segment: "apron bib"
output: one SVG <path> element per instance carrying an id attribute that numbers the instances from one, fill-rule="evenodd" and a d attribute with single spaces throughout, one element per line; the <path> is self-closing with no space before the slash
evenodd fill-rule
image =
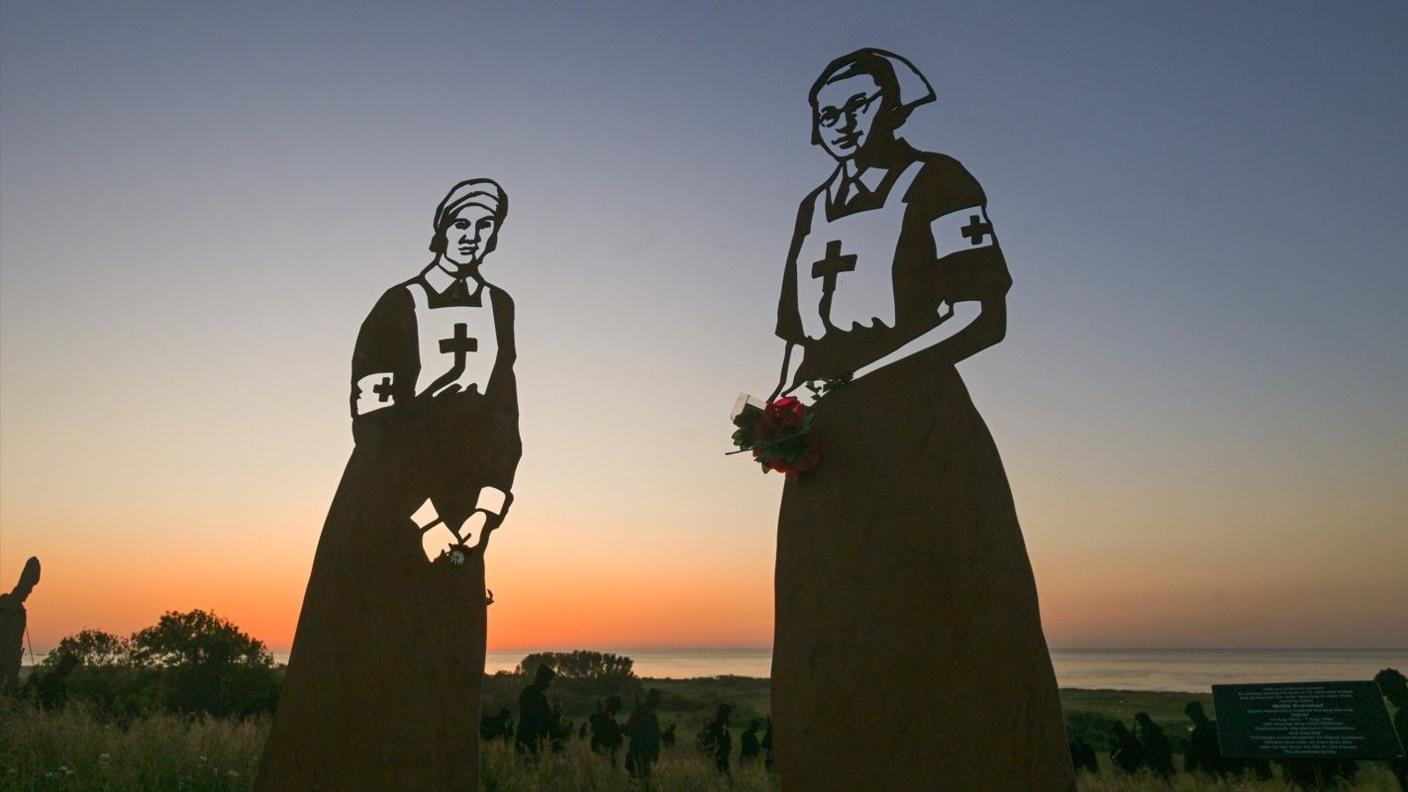
<path id="1" fill-rule="evenodd" d="M 498 350 L 493 308 L 487 285 L 480 288 L 481 306 L 448 306 L 431 309 L 424 286 L 416 281 L 407 287 L 413 297 L 417 329 L 420 369 L 414 392 L 419 395 L 455 384 L 465 391 L 475 388 L 481 394 L 487 393 Z"/>
<path id="2" fill-rule="evenodd" d="M 827 219 L 825 191 L 818 193 L 813 203 L 811 230 L 804 239 L 796 260 L 798 304 L 805 335 L 815 341 L 833 330 L 846 332 L 878 323 L 892 328 L 895 323 L 895 305 L 893 289 L 893 264 L 906 207 L 904 197 L 921 167 L 921 162 L 915 161 L 905 168 L 890 187 L 884 204 L 880 208 L 845 215 L 834 220 Z"/>

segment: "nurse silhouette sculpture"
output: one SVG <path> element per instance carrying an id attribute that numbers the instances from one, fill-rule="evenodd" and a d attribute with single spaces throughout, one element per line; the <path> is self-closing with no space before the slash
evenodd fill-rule
<path id="1" fill-rule="evenodd" d="M 950 789 L 1074 790 L 1075 784 L 1052 667 L 1041 627 L 1035 586 L 1001 458 L 954 365 L 1004 338 L 1010 277 L 980 185 L 953 157 L 917 149 L 897 134 L 912 112 L 937 98 L 930 81 L 908 60 L 888 51 L 862 48 L 828 63 L 810 88 L 811 139 L 831 160 L 829 174 L 801 201 L 783 274 L 776 332 L 785 342 L 782 373 L 771 401 L 806 389 L 819 394 L 803 425 L 821 458 L 785 482 L 778 527 L 772 698 L 776 763 L 785 790 Z M 889 728 L 850 729 L 854 723 L 889 724 Z"/>
<path id="2" fill-rule="evenodd" d="M 521 452 L 515 379 L 514 304 L 507 294 L 484 277 L 485 259 L 495 250 L 508 208 L 507 193 L 491 179 L 472 179 L 455 185 L 433 214 L 432 261 L 415 276 L 386 290 L 361 326 L 352 360 L 350 403 L 355 447 L 323 527 L 256 790 L 478 789 L 479 710 L 486 637 L 485 549 L 512 504 L 512 483 Z"/>

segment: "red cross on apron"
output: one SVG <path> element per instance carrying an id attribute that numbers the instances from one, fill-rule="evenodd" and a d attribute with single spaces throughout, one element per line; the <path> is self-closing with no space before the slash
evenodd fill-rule
<path id="1" fill-rule="evenodd" d="M 850 331 L 857 325 L 870 326 L 877 322 L 893 328 L 895 319 L 892 273 L 895 254 L 906 206 L 903 198 L 923 164 L 917 160 L 902 171 L 891 186 L 882 207 L 844 215 L 834 220 L 826 218 L 826 191 L 820 191 L 813 200 L 811 229 L 804 240 L 796 260 L 798 303 L 805 335 L 817 340 L 831 330 Z"/>
<path id="2" fill-rule="evenodd" d="M 475 385 L 480 393 L 487 393 L 498 350 L 492 301 L 485 285 L 480 306 L 447 306 L 430 309 L 425 287 L 417 281 L 407 285 L 414 301 L 418 340 L 420 370 L 416 384 L 416 394 L 420 395 L 434 385 L 437 391 L 452 384 L 459 385 L 464 391 Z"/>

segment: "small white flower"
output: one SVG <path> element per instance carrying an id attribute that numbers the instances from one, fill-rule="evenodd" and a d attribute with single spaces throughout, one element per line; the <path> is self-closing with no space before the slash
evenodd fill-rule
<path id="1" fill-rule="evenodd" d="M 466 557 L 464 551 L 458 548 L 450 551 L 450 559 L 451 563 L 457 566 L 462 566 L 466 561 Z"/>

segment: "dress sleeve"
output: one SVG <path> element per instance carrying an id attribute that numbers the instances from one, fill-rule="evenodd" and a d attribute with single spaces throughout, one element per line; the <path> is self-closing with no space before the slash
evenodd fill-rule
<path id="1" fill-rule="evenodd" d="M 798 304 L 797 271 L 797 260 L 802 244 L 810 229 L 812 201 L 816 199 L 814 194 L 803 201 L 799 209 L 783 275 L 778 307 L 778 313 L 775 334 L 789 343 L 803 344 L 806 340 Z"/>
<path id="2" fill-rule="evenodd" d="M 1012 283 L 1004 256 L 987 210 L 986 195 L 976 179 L 958 161 L 935 154 L 911 189 L 911 224 L 927 226 L 915 231 L 928 234 L 924 246 L 932 245 L 931 272 L 912 272 L 911 277 L 923 283 L 915 291 L 928 297 L 925 301 L 937 307 L 938 303 L 988 299 L 1005 295 Z"/>
<path id="3" fill-rule="evenodd" d="M 418 355 L 413 303 L 405 288 L 397 285 L 383 294 L 362 324 L 353 353 L 351 368 L 350 406 L 355 441 L 360 444 L 374 436 L 380 436 L 391 425 L 400 420 L 413 399 L 415 378 L 418 373 Z"/>
<path id="4" fill-rule="evenodd" d="M 516 358 L 516 346 L 514 333 L 515 307 L 510 295 L 495 287 L 489 295 L 493 303 L 499 352 L 491 378 L 488 394 L 489 406 L 484 440 L 488 451 L 485 470 L 485 484 L 510 493 L 522 453 L 516 381 L 513 369 Z"/>

